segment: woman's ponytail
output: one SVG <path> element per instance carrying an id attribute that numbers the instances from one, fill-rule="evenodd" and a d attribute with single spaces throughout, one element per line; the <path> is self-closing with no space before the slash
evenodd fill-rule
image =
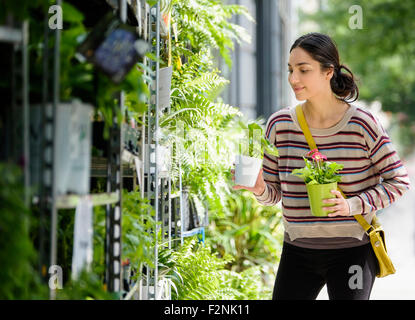
<path id="1" fill-rule="evenodd" d="M 331 79 L 330 83 L 333 93 L 342 98 L 343 102 L 344 101 L 350 102 L 356 101 L 359 95 L 359 91 L 357 86 L 355 80 L 354 76 L 352 72 L 348 67 L 344 65 L 340 65 L 339 67 L 335 69 L 333 77 Z M 341 71 L 344 69 L 347 73 Z M 352 101 L 349 99 L 353 99 Z"/>

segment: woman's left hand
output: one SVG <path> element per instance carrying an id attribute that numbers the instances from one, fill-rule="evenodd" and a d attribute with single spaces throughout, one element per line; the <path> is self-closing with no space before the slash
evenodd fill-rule
<path id="1" fill-rule="evenodd" d="M 336 211 L 331 213 L 330 214 L 329 212 L 328 217 L 342 216 L 350 216 L 350 209 L 348 204 L 346 200 L 338 190 L 331 190 L 332 193 L 336 195 L 336 198 L 327 199 L 323 200 L 323 203 L 327 204 L 331 204 L 335 203 L 335 205 L 333 206 L 327 207 L 323 207 L 324 212 L 325 211 Z"/>

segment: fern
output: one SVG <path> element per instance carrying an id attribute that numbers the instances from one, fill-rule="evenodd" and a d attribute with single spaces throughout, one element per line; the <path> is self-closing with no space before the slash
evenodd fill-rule
<path id="1" fill-rule="evenodd" d="M 229 171 L 238 138 L 237 118 L 242 116 L 238 109 L 222 102 L 218 97 L 229 81 L 221 76 L 220 71 L 214 67 L 212 49 L 218 50 L 226 62 L 231 65 L 230 52 L 234 46 L 234 42 L 250 41 L 250 37 L 243 28 L 229 21 L 235 15 L 243 15 L 249 19 L 253 20 L 245 7 L 236 5 L 225 5 L 221 1 L 209 0 L 161 0 L 161 10 L 166 14 L 171 14 L 172 23 L 177 25 L 177 34 L 173 32 L 172 47 L 172 61 L 180 61 L 173 70 L 171 86 L 171 112 L 160 118 L 160 125 L 164 128 L 165 142 L 173 146 L 173 159 L 170 173 L 173 181 L 178 181 L 181 168 L 184 185 L 189 186 L 191 194 L 203 203 L 208 202 L 210 210 L 225 210 L 226 198 L 229 193 L 229 182 L 230 178 L 225 172 Z M 183 125 L 183 131 L 176 130 Z"/>
<path id="2" fill-rule="evenodd" d="M 210 247 L 201 244 L 197 244 L 195 239 L 187 239 L 179 251 L 173 253 L 177 273 L 180 274 L 180 280 L 176 278 L 174 281 L 177 291 L 172 293 L 172 299 L 177 300 L 237 300 L 270 299 L 271 295 L 270 287 L 263 284 L 262 279 L 262 271 L 260 266 L 249 268 L 240 273 L 225 269 L 233 260 L 229 254 L 222 257 L 212 251 Z"/>
<path id="3" fill-rule="evenodd" d="M 243 191 L 240 194 L 233 192 L 226 197 L 225 210 L 221 211 L 211 211 L 211 217 L 212 225 L 206 235 L 207 242 L 217 251 L 222 255 L 227 253 L 235 257 L 235 262 L 233 268 L 238 271 L 242 271 L 248 266 L 267 266 L 272 269 L 278 256 L 282 246 L 282 230 L 280 226 L 282 216 L 280 208 L 262 206 L 258 204 L 251 192 Z"/>
<path id="4" fill-rule="evenodd" d="M 187 239 L 179 251 L 175 252 L 176 267 L 184 282 L 175 283 L 178 290 L 178 294 L 172 294 L 172 299 L 181 300 L 201 300 L 211 296 L 215 296 L 220 284 L 220 275 L 218 271 L 231 261 L 231 257 L 227 256 L 222 259 L 211 253 L 210 248 L 196 243 L 196 239 Z"/>
<path id="5" fill-rule="evenodd" d="M 245 7 L 237 5 L 224 5 L 221 1 L 209 0 L 172 0 L 169 5 L 162 5 L 167 10 L 171 10 L 174 21 L 178 24 L 179 41 L 188 42 L 197 51 L 202 48 L 217 48 L 227 64 L 231 67 L 232 63 L 230 52 L 234 47 L 233 41 L 240 43 L 241 41 L 250 42 L 250 37 L 243 28 L 228 21 L 235 15 L 243 15 L 251 21 L 255 21 Z"/>

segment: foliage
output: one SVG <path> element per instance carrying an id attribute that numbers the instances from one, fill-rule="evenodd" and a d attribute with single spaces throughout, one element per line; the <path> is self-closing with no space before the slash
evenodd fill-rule
<path id="1" fill-rule="evenodd" d="M 245 195 L 236 194 L 229 200 L 229 171 L 237 139 L 243 128 L 238 125 L 238 118 L 243 116 L 238 109 L 224 103 L 218 96 L 229 81 L 220 76 L 220 71 L 213 67 L 212 49 L 218 49 L 227 64 L 231 66 L 230 52 L 233 48 L 233 42 L 249 41 L 249 37 L 243 28 L 229 22 L 233 15 L 241 14 L 252 20 L 246 8 L 236 5 L 226 5 L 216 0 L 161 1 L 171 10 L 172 21 L 177 27 L 172 48 L 174 65 L 171 98 L 171 113 L 164 115 L 160 120 L 166 143 L 179 140 L 184 150 L 177 148 L 173 162 L 172 178 L 177 178 L 179 171 L 176 160 L 180 160 L 184 185 L 190 186 L 193 195 L 200 198 L 199 202 L 208 200 L 211 213 L 231 215 L 233 202 L 244 201 Z M 238 274 L 230 265 L 232 259 L 222 248 L 222 255 L 213 254 L 209 246 L 196 245 L 194 241 L 187 242 L 179 251 L 173 251 L 161 245 L 158 260 L 159 274 L 174 284 L 173 296 L 177 299 L 253 299 L 268 297 L 270 292 L 262 284 L 260 261 L 271 261 L 279 242 L 274 239 L 278 216 L 269 208 L 256 209 L 254 217 L 249 210 L 254 204 L 250 203 L 241 209 L 243 228 L 236 232 L 230 228 L 239 228 L 240 221 L 229 225 L 216 223 L 227 230 L 228 242 L 231 235 L 237 239 L 237 262 L 242 272 Z M 64 0 L 64 22 L 68 29 L 62 32 L 61 51 L 61 99 L 65 100 L 75 96 L 96 105 L 108 128 L 115 116 L 120 123 L 124 115 L 117 109 L 119 104 L 114 94 L 122 89 L 126 92 L 128 111 L 139 114 L 148 96 L 144 73 L 148 69 L 142 64 L 133 69 L 121 85 L 116 86 L 101 74 L 95 74 L 93 66 L 78 59 L 75 49 L 88 33 L 83 24 L 84 15 Z M 155 225 L 150 205 L 135 192 L 123 192 L 122 253 L 136 269 L 144 262 L 152 267 L 155 241 L 161 241 L 160 234 L 154 235 Z M 101 276 L 104 272 L 105 214 L 104 207 L 94 207 L 94 250 L 93 273 L 82 273 L 79 281 L 68 281 L 58 295 L 58 299 L 109 299 L 114 298 L 103 290 Z M 42 74 L 42 58 L 43 26 L 31 18 L 30 56 L 35 75 L 32 80 L 40 79 Z M 59 230 L 68 236 L 74 229 L 69 222 L 65 229 Z M 31 81 L 34 91 L 41 92 L 40 81 Z M 244 264 L 241 252 L 251 254 Z M 176 128 L 183 127 L 183 134 L 177 134 Z M 248 230 L 248 238 L 242 238 L 244 230 Z M 71 243 L 67 242 L 67 258 Z M 220 240 L 214 245 L 218 248 L 226 243 L 218 244 Z M 248 252 L 243 249 L 244 243 L 248 245 Z M 253 255 L 262 252 L 259 258 Z"/>
<path id="2" fill-rule="evenodd" d="M 221 273 L 221 287 L 218 291 L 217 295 L 219 299 L 228 300 L 270 300 L 272 295 L 271 286 L 264 283 L 262 276 L 264 267 L 258 266 L 252 266 L 239 273 L 228 270 L 223 270 Z"/>
<path id="3" fill-rule="evenodd" d="M 155 237 L 154 232 L 156 224 L 154 218 L 154 210 L 150 204 L 148 199 L 141 197 L 140 193 L 135 190 L 130 192 L 123 190 L 122 201 L 122 253 L 123 261 L 128 261 L 134 270 L 138 270 L 142 264 L 147 264 L 149 267 L 154 268 L 154 253 Z M 92 269 L 95 274 L 103 275 L 105 270 L 105 254 L 104 250 L 105 236 L 106 231 L 105 227 L 106 215 L 105 207 L 99 206 L 94 207 L 94 252 L 93 265 Z M 157 240 L 160 242 L 160 233 Z"/>
<path id="4" fill-rule="evenodd" d="M 81 39 L 86 35 L 87 31 L 83 25 L 84 15 L 73 6 L 64 0 L 62 3 L 62 9 L 64 13 L 62 16 L 64 28 L 61 33 L 60 49 L 59 53 L 60 59 L 60 72 L 59 77 L 60 99 L 64 101 L 70 100 L 74 96 L 80 97 L 85 102 L 94 103 L 92 77 L 92 65 L 87 63 L 81 63 L 76 57 L 76 51 Z M 37 102 L 41 101 L 43 81 L 44 37 L 44 25 L 37 20 L 44 19 L 44 15 L 48 13 L 48 8 L 45 3 L 40 3 L 32 7 L 31 13 L 28 17 L 30 29 L 29 46 L 29 51 L 31 74 L 31 95 L 33 100 Z M 50 34 L 48 43 L 49 59 L 49 68 L 51 68 L 55 43 L 54 42 L 53 34 Z"/>
<path id="5" fill-rule="evenodd" d="M 317 149 L 312 150 L 306 155 L 312 155 L 312 161 L 310 161 L 304 157 L 303 158 L 305 162 L 305 167 L 301 169 L 296 169 L 292 170 L 291 174 L 298 176 L 302 178 L 306 184 L 310 185 L 317 184 L 326 184 L 341 181 L 341 176 L 337 174 L 339 170 L 343 169 L 343 164 L 338 164 L 335 162 L 325 161 L 323 160 L 328 158 L 324 156 L 317 151 Z"/>
<path id="6" fill-rule="evenodd" d="M 0 1 L 0 24 L 3 24 L 6 19 L 7 15 L 12 12 L 15 18 L 21 21 L 25 19 L 30 18 L 30 10 L 37 8 L 42 7 L 43 10 L 47 9 L 49 5 L 56 4 L 50 0 L 44 0 L 32 1 L 28 0 L 24 1 L 7 1 L 3 0 L 5 1 Z"/>
<path id="7" fill-rule="evenodd" d="M 105 223 L 106 221 L 106 212 L 105 207 L 101 206 L 94 206 L 93 229 L 93 250 L 92 273 L 100 276 L 102 282 L 104 281 L 105 267 L 105 245 L 106 237 L 105 239 L 106 229 Z"/>
<path id="8" fill-rule="evenodd" d="M 48 296 L 46 286 L 42 285 L 39 275 L 35 268 L 37 260 L 37 253 L 30 237 L 30 228 L 34 218 L 29 210 L 24 204 L 24 198 L 23 176 L 20 168 L 14 165 L 4 163 L 0 163 L 0 207 L 0 262 L 1 266 L 0 279 L 0 299 L 43 299 Z"/>
<path id="9" fill-rule="evenodd" d="M 123 261 L 129 261 L 132 267 L 137 271 L 143 262 L 153 269 L 154 265 L 154 248 L 155 240 L 154 231 L 155 227 L 154 214 L 154 210 L 150 205 L 148 199 L 142 198 L 139 193 L 135 191 L 129 192 L 123 190 L 122 205 L 123 210 L 122 225 L 122 253 Z M 106 221 L 106 211 L 104 206 L 94 206 L 94 227 L 93 240 L 94 244 L 92 268 L 91 272 L 83 272 L 79 279 L 75 281 L 70 278 L 64 285 L 64 290 L 58 290 L 58 299 L 115 299 L 118 297 L 106 292 L 102 284 L 104 280 L 105 268 L 105 253 L 104 249 L 106 229 L 105 225 Z M 74 217 L 74 210 L 60 210 L 59 221 L 59 231 L 60 248 L 59 252 L 60 256 L 59 263 L 64 270 L 70 270 L 71 265 L 73 241 Z"/>
<path id="10" fill-rule="evenodd" d="M 227 5 L 221 1 L 215 0 L 163 0 L 161 4 L 162 11 L 171 12 L 172 21 L 177 24 L 177 39 L 174 47 L 172 48 L 174 60 L 177 60 L 176 52 L 178 51 L 186 57 L 207 48 L 213 48 L 218 49 L 228 66 L 232 66 L 230 51 L 234 49 L 234 40 L 238 43 L 252 41 L 244 28 L 229 21 L 234 15 L 244 15 L 249 21 L 254 21 L 253 17 L 249 14 L 248 9 L 243 6 L 233 4 Z M 190 47 L 191 51 L 185 50 Z"/>
<path id="11" fill-rule="evenodd" d="M 281 222 L 282 216 L 281 209 L 276 206 L 263 206 L 259 204 L 251 192 L 244 190 L 232 192 L 227 198 L 226 203 L 226 211 L 213 214 L 211 216 L 211 222 L 206 237 L 206 242 L 216 251 L 221 255 L 231 254 L 235 259 L 230 268 L 234 271 L 240 272 L 245 270 L 250 267 L 261 266 L 264 273 L 265 281 L 268 286 L 275 276 L 275 269 L 282 249 L 283 235 L 283 230 Z"/>
<path id="12" fill-rule="evenodd" d="M 155 236 L 154 231 L 156 228 L 156 223 L 154 219 L 155 212 L 150 204 L 148 199 L 142 198 L 139 192 L 135 191 L 128 192 L 123 189 L 122 208 L 123 212 L 122 221 L 122 254 L 124 259 L 128 259 L 133 267 L 138 269 L 141 263 L 146 263 L 149 267 L 154 268 L 154 254 Z M 159 234 L 157 238 L 161 238 Z"/>
<path id="13" fill-rule="evenodd" d="M 270 252 L 277 256 L 276 252 L 282 238 L 276 240 L 269 235 L 271 226 L 275 228 L 279 222 L 271 223 L 271 213 L 265 227 L 267 217 L 258 225 L 249 223 L 263 218 L 257 217 L 247 221 L 221 225 L 219 221 L 232 220 L 233 215 L 230 203 L 239 201 L 244 202 L 247 194 L 233 193 L 229 190 L 230 180 L 230 168 L 233 161 L 233 156 L 237 151 L 237 144 L 243 134 L 245 120 L 240 121 L 243 116 L 238 109 L 223 103 L 218 97 L 221 91 L 229 81 L 220 76 L 220 71 L 213 67 L 212 48 L 222 47 L 218 50 L 227 63 L 231 62 L 226 47 L 234 40 L 235 34 L 242 41 L 249 40 L 242 27 L 237 26 L 238 32 L 230 36 L 228 23 L 221 22 L 225 16 L 220 12 L 225 11 L 234 14 L 241 14 L 247 9 L 239 6 L 225 6 L 218 1 L 161 1 L 171 5 L 165 11 L 171 11 L 173 25 L 177 23 L 177 33 L 173 32 L 174 38 L 172 49 L 173 72 L 171 98 L 171 113 L 159 119 L 165 137 L 175 148 L 172 170 L 173 179 L 179 176 L 178 162 L 181 165 L 183 184 L 189 187 L 194 199 L 199 203 L 207 203 L 209 214 L 214 221 L 210 229 L 211 237 L 207 238 L 223 256 L 230 251 L 228 247 L 230 243 L 235 243 L 233 237 L 239 238 L 237 250 L 238 256 L 234 268 L 240 271 L 260 263 L 268 258 L 269 263 L 264 267 L 268 272 L 275 262 Z M 212 296 L 217 288 L 214 281 L 203 286 L 204 292 L 194 293 L 194 296 L 178 295 L 182 298 L 196 298 Z M 190 275 L 186 282 L 196 292 L 201 286 L 194 284 Z M 244 232 L 238 227 L 249 228 L 248 239 L 243 239 Z M 273 209 L 260 207 L 256 212 L 263 213 Z M 259 207 L 255 199 L 249 198 L 247 208 L 254 203 Z M 236 299 L 237 295 L 224 291 L 222 297 L 229 295 Z M 226 270 L 236 285 L 238 281 L 231 277 L 235 271 Z M 246 243 L 252 246 L 247 250 L 243 249 Z M 248 252 L 253 255 L 245 259 L 244 255 Z M 262 281 L 257 281 L 255 285 L 258 289 Z M 262 141 L 264 146 L 269 146 L 266 141 Z M 244 207 L 240 212 L 247 214 Z M 224 237 L 224 228 L 228 233 Z M 225 39 L 218 42 L 221 37 Z M 225 250 L 221 245 L 227 246 Z M 180 291 L 180 285 L 176 284 Z"/>
<path id="14" fill-rule="evenodd" d="M 223 200 L 229 191 L 226 173 L 230 168 L 232 161 L 231 157 L 235 146 L 235 139 L 236 118 L 242 115 L 238 109 L 223 103 L 218 97 L 220 93 L 229 81 L 220 76 L 220 71 L 213 67 L 214 58 L 211 51 L 217 49 L 227 63 L 231 63 L 229 50 L 233 49 L 233 41 L 241 42 L 250 40 L 244 29 L 230 22 L 231 16 L 241 14 L 252 20 L 246 8 L 236 5 L 225 5 L 221 1 L 205 0 L 180 1 L 174 0 L 160 1 L 162 14 L 170 16 L 173 30 L 173 39 L 169 39 L 169 46 L 173 63 L 173 73 L 171 85 L 171 112 L 161 117 L 160 121 L 165 143 L 173 146 L 171 175 L 174 183 L 178 181 L 180 173 L 183 178 L 183 185 L 189 187 L 192 197 L 199 203 L 209 203 L 209 208 L 220 208 L 224 205 Z M 162 48 L 161 57 L 168 61 L 169 51 Z"/>
<path id="15" fill-rule="evenodd" d="M 259 267 L 248 269 L 239 274 L 225 269 L 224 267 L 232 261 L 232 257 L 228 255 L 221 258 L 211 251 L 211 248 L 202 244 L 197 244 L 195 239 L 187 239 L 179 251 L 173 253 L 177 269 L 183 280 L 175 283 L 178 292 L 172 292 L 172 300 L 211 300 L 264 299 L 269 297 L 269 292 L 261 285 Z"/>
<path id="16" fill-rule="evenodd" d="M 183 184 L 190 187 L 191 194 L 199 198 L 201 202 L 209 202 L 210 208 L 220 208 L 224 206 L 223 199 L 229 191 L 227 184 L 228 178 L 225 173 L 229 170 L 232 161 L 231 157 L 234 152 L 236 137 L 236 118 L 242 116 L 238 109 L 223 103 L 218 97 L 221 91 L 230 82 L 219 75 L 220 71 L 213 67 L 214 58 L 210 49 L 221 47 L 221 53 L 226 54 L 227 43 L 232 43 L 231 25 L 227 20 L 231 17 L 225 12 L 237 14 L 245 10 L 244 8 L 228 7 L 213 1 L 169 1 L 173 24 L 177 22 L 178 30 L 172 50 L 172 61 L 182 61 L 173 70 L 171 97 L 171 108 L 172 112 L 161 119 L 160 124 L 164 130 L 167 140 L 176 142 L 171 172 L 173 179 L 177 181 L 179 174 L 179 162 L 183 173 Z M 195 21 L 197 15 L 197 23 L 184 23 L 184 21 Z M 212 19 L 212 12 L 217 13 L 217 18 Z M 242 40 L 247 38 L 241 35 L 235 35 Z M 214 37 L 205 35 L 215 33 Z"/>
<path id="17" fill-rule="evenodd" d="M 63 288 L 56 291 L 56 298 L 59 300 L 113 300 L 119 299 L 118 293 L 113 293 L 107 292 L 101 280 L 95 273 L 91 272 L 82 271 L 79 276 L 78 280 L 71 280 L 67 282 Z"/>
<path id="18" fill-rule="evenodd" d="M 269 142 L 269 140 L 264 137 L 264 131 L 261 125 L 255 122 L 251 122 L 246 126 L 241 120 L 239 123 L 242 128 L 248 133 L 248 151 L 245 144 L 239 144 L 240 154 L 244 154 L 248 156 L 262 159 L 264 155 L 264 151 L 274 156 L 279 156 L 278 149 L 274 145 Z"/>
<path id="19" fill-rule="evenodd" d="M 120 125 L 125 117 L 119 105 L 118 92 L 125 91 L 124 102 L 125 107 L 132 115 L 138 116 L 145 112 L 150 93 L 144 74 L 145 67 L 139 62 L 127 75 L 125 79 L 119 84 L 114 83 L 100 72 L 96 72 L 94 66 L 80 57 L 77 53 L 78 47 L 86 37 L 89 31 L 84 25 L 85 15 L 68 1 L 62 1 L 63 23 L 63 28 L 61 32 L 60 48 L 59 99 L 64 102 L 77 98 L 96 107 L 96 117 L 105 121 L 104 137 L 108 138 L 109 130 L 115 118 Z M 5 10 L 0 10 L 0 20 L 4 21 L 3 12 L 12 13 L 15 17 L 28 19 L 29 25 L 30 92 L 31 103 L 38 103 L 42 102 L 43 82 L 44 35 L 44 24 L 40 23 L 48 13 L 49 6 L 57 4 L 50 0 L 40 1 L 23 1 L 23 3 L 10 1 L 5 4 L 1 3 Z M 54 33 L 50 31 L 48 44 L 49 56 L 49 78 L 52 74 L 53 56 L 55 43 Z M 10 86 L 6 79 L 0 79 L 0 86 Z M 51 90 L 49 90 L 49 101 L 51 96 Z"/>
<path id="20" fill-rule="evenodd" d="M 68 26 L 66 31 L 62 33 L 61 50 L 61 96 L 63 100 L 68 99 L 74 94 L 78 94 L 86 100 L 97 107 L 97 112 L 104 120 L 106 125 L 104 132 L 105 137 L 109 137 L 109 128 L 112 126 L 114 117 L 120 125 L 125 117 L 120 107 L 118 95 L 120 91 L 125 91 L 125 99 L 124 104 L 129 112 L 136 116 L 140 115 L 146 111 L 147 107 L 146 103 L 150 95 L 148 86 L 145 81 L 144 72 L 144 67 L 142 63 L 135 65 L 120 84 L 115 84 L 106 76 L 99 72 L 94 72 L 94 66 L 90 63 L 79 59 L 77 55 L 77 51 L 80 44 L 86 37 L 88 32 L 83 25 L 84 15 L 67 2 L 63 2 L 64 19 Z"/>
<path id="21" fill-rule="evenodd" d="M 178 181 L 179 173 L 179 162 L 183 173 L 183 184 L 189 186 L 191 194 L 199 196 L 202 201 L 207 200 L 214 205 L 221 207 L 221 198 L 226 191 L 227 179 L 223 172 L 228 171 L 232 162 L 231 158 L 236 145 L 236 139 L 232 140 L 238 130 L 236 118 L 242 115 L 237 108 L 232 107 L 220 101 L 214 101 L 213 98 L 228 81 L 219 76 L 219 71 L 212 68 L 212 59 L 205 61 L 207 52 L 200 52 L 191 57 L 188 63 L 184 64 L 181 69 L 173 71 L 171 100 L 172 106 L 172 113 L 161 118 L 160 124 L 165 134 L 165 138 L 172 146 L 175 141 L 172 162 L 171 174 L 174 181 Z"/>

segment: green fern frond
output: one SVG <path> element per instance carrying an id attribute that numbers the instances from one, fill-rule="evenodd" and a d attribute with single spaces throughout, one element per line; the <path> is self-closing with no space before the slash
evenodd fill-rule
<path id="1" fill-rule="evenodd" d="M 209 47 L 218 49 L 227 64 L 231 67 L 232 63 L 230 52 L 234 47 L 233 41 L 241 42 L 242 41 L 249 41 L 249 37 L 245 31 L 229 21 L 233 15 L 243 15 L 251 21 L 254 21 L 245 7 L 236 5 L 224 5 L 221 1 L 191 0 L 172 0 L 172 11 L 174 18 L 178 25 L 179 33 L 179 37 L 185 41 L 189 41 L 191 45 L 196 51 L 200 48 Z"/>

